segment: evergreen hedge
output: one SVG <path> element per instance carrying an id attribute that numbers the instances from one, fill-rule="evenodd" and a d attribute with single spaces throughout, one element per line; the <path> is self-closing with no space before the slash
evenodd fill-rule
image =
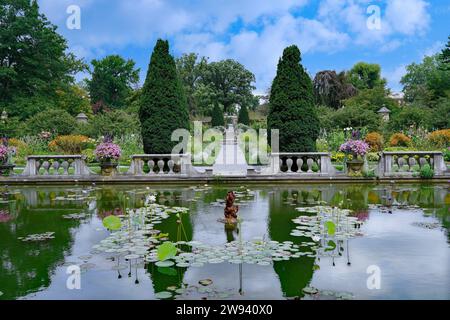
<path id="1" fill-rule="evenodd" d="M 313 85 L 311 80 L 301 64 L 301 53 L 297 46 L 293 45 L 285 49 L 282 57 L 279 61 L 276 76 L 273 82 L 269 102 L 270 108 L 267 121 L 269 130 L 275 129 L 279 129 L 279 142 L 280 152 L 312 152 L 316 151 L 316 140 L 319 134 L 319 120 L 316 113 L 314 105 Z"/>
<path id="2" fill-rule="evenodd" d="M 171 136 L 173 131 L 180 128 L 189 129 L 189 116 L 186 98 L 180 81 L 177 74 L 175 62 L 169 51 L 169 42 L 159 39 L 156 44 L 150 62 L 146 79 L 142 90 L 142 94 L 140 100 L 139 118 L 141 123 L 141 128 L 144 150 L 145 153 L 171 153 L 173 148 L 178 142 L 171 141 Z"/>

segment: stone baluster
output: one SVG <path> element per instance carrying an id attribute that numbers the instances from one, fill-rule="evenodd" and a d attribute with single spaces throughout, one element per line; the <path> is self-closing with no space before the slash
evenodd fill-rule
<path id="1" fill-rule="evenodd" d="M 155 162 L 153 160 L 149 160 L 147 163 L 149 168 L 149 173 L 148 173 L 149 175 L 154 174 L 154 172 Z"/>
<path id="2" fill-rule="evenodd" d="M 286 173 L 292 173 L 292 171 L 293 159 L 290 157 L 289 156 L 286 160 L 287 169 Z"/>
<path id="3" fill-rule="evenodd" d="M 307 164 L 308 168 L 307 173 L 312 173 L 313 171 L 312 172 L 312 167 L 314 163 L 314 160 L 312 158 L 308 157 L 307 160 Z"/>
<path id="4" fill-rule="evenodd" d="M 58 175 L 59 173 L 58 171 L 60 166 L 59 161 L 55 160 L 54 160 L 52 164 L 53 170 L 53 175 Z"/>
<path id="5" fill-rule="evenodd" d="M 42 164 L 42 169 L 43 167 L 44 171 L 43 175 L 49 175 L 50 163 L 49 161 L 45 160 Z"/>
<path id="6" fill-rule="evenodd" d="M 168 163 L 168 167 L 169 169 L 168 174 L 173 174 L 174 162 L 171 158 L 169 161 L 168 159 L 167 165 Z"/>
<path id="7" fill-rule="evenodd" d="M 63 175 L 69 175 L 69 170 L 70 164 L 68 160 L 64 160 L 61 165 L 61 166 L 63 169 Z"/>
<path id="8" fill-rule="evenodd" d="M 298 169 L 297 173 L 303 173 L 302 169 L 303 163 L 303 159 L 300 157 L 298 157 L 296 162 Z"/>
<path id="9" fill-rule="evenodd" d="M 416 165 L 416 161 L 414 157 L 415 156 L 410 156 L 408 160 L 409 164 L 409 171 L 412 171 L 410 172 L 414 171 L 414 166 Z"/>
<path id="10" fill-rule="evenodd" d="M 164 174 L 164 160 L 162 159 L 157 162 L 157 163 L 159 170 L 159 172 L 158 172 L 160 175 Z"/>

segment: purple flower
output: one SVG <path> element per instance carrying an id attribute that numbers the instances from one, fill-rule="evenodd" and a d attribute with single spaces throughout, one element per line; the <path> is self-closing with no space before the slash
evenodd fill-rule
<path id="1" fill-rule="evenodd" d="M 117 145 L 113 143 L 108 142 L 106 143 L 102 143 L 97 146 L 95 152 L 95 156 L 96 156 L 98 160 L 117 160 L 120 158 L 121 154 L 121 148 Z"/>
<path id="2" fill-rule="evenodd" d="M 365 142 L 360 140 L 348 140 L 348 141 L 341 145 L 339 149 L 339 151 L 349 154 L 354 154 L 358 155 L 363 156 L 367 153 L 369 149 L 369 145 Z"/>
<path id="3" fill-rule="evenodd" d="M 6 146 L 2 145 L 0 145 L 0 160 L 6 160 L 8 156 L 8 148 Z"/>

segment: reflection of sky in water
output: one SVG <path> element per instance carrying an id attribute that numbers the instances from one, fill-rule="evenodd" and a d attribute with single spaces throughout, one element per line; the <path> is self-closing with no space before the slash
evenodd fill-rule
<path id="1" fill-rule="evenodd" d="M 436 222 L 436 218 L 424 217 L 422 210 L 394 210 L 393 214 L 381 213 L 377 210 L 371 210 L 369 220 L 361 229 L 365 233 L 364 237 L 356 238 L 349 241 L 351 266 L 347 266 L 347 260 L 345 255 L 335 260 L 336 267 L 332 266 L 331 258 L 321 258 L 320 269 L 314 273 L 311 285 L 324 290 L 337 290 L 353 292 L 357 298 L 366 299 L 419 299 L 423 298 L 432 299 L 450 299 L 450 259 L 448 246 L 445 235 L 441 229 L 424 229 L 411 224 L 415 222 Z M 369 275 L 365 271 L 369 265 L 377 265 L 381 271 L 381 290 L 367 290 L 366 282 Z"/>
<path id="2" fill-rule="evenodd" d="M 242 264 L 242 274 L 240 274 L 238 265 L 226 263 L 218 265 L 212 264 L 206 264 L 201 268 L 189 268 L 184 278 L 187 283 L 197 283 L 200 279 L 211 278 L 214 282 L 214 286 L 221 291 L 232 289 L 234 299 L 278 299 L 282 297 L 281 287 L 277 274 L 271 266 L 261 266 L 246 264 Z M 217 219 L 223 217 L 224 207 L 204 206 L 201 211 L 192 216 L 193 224 L 193 240 L 215 245 L 223 245 L 227 240 L 224 224 L 217 222 Z M 243 220 L 241 227 L 242 237 L 243 240 L 251 240 L 256 237 L 259 238 L 268 237 L 267 223 L 268 219 L 268 200 L 260 198 L 257 194 L 252 202 L 240 205 L 238 214 Z M 240 287 L 240 277 L 242 278 L 243 296 L 237 294 Z M 236 232 L 233 232 L 236 241 L 240 237 Z"/>
<path id="3" fill-rule="evenodd" d="M 356 298 L 369 299 L 399 298 L 404 299 L 450 299 L 450 256 L 447 234 L 441 229 L 424 229 L 411 224 L 415 222 L 437 222 L 437 218 L 425 217 L 421 209 L 396 209 L 393 214 L 382 213 L 377 209 L 370 209 L 369 218 L 363 226 L 364 237 L 349 240 L 351 266 L 347 266 L 346 251 L 343 252 L 343 256 L 335 259 L 336 267 L 332 266 L 331 258 L 321 258 L 320 269 L 314 272 L 310 285 L 323 290 L 333 290 L 353 293 Z M 132 268 L 132 276 L 128 278 L 128 269 L 121 271 L 122 279 L 117 278 L 118 272 L 110 269 L 117 263 L 107 260 L 105 255 L 99 256 L 95 255 L 87 263 L 94 263 L 95 267 L 82 274 L 82 290 L 66 290 L 66 266 L 58 266 L 51 275 L 51 281 L 48 287 L 25 297 L 31 299 L 153 299 L 154 293 L 155 277 L 142 268 L 137 269 L 139 284 L 135 284 L 135 267 Z M 289 281 L 289 276 L 277 274 L 273 266 L 262 266 L 243 264 L 241 271 L 238 264 L 207 264 L 200 268 L 190 267 L 184 274 L 183 280 L 190 285 L 198 285 L 198 280 L 212 278 L 214 288 L 223 291 L 231 290 L 234 299 L 276 299 L 283 298 L 282 281 Z M 296 207 L 285 203 L 287 198 L 279 195 L 285 190 L 281 186 L 272 189 L 256 187 L 256 195 L 254 200 L 241 205 L 239 213 L 243 220 L 241 231 L 243 240 L 250 240 L 256 237 L 269 239 L 269 222 L 272 228 L 277 228 L 273 221 L 283 220 L 283 213 L 290 220 L 286 213 Z M 215 245 L 222 245 L 227 242 L 227 235 L 223 224 L 216 221 L 223 216 L 223 207 L 210 205 L 199 199 L 193 206 L 190 219 L 193 231 L 193 240 Z M 94 215 L 87 223 L 83 223 L 71 230 L 73 241 L 70 246 L 70 252 L 65 252 L 65 262 L 81 263 L 78 257 L 89 254 L 93 245 L 97 244 L 109 234 L 102 227 L 101 220 Z M 381 290 L 368 290 L 366 284 L 367 277 L 366 268 L 370 265 L 378 265 L 381 269 Z M 343 190 L 346 186 L 325 186 L 320 186 L 323 198 L 328 201 L 334 196 L 336 190 Z M 192 191 L 180 188 L 182 205 L 189 206 L 189 200 L 193 196 Z M 435 199 L 441 207 L 446 194 L 445 188 L 436 188 L 433 192 L 441 192 Z M 241 297 L 238 293 L 241 279 L 244 293 Z M 382 186 L 381 191 L 373 190 L 381 196 L 386 190 Z M 301 187 L 296 190 L 315 189 L 311 186 Z M 212 201 L 222 196 L 209 195 Z M 285 230 L 284 234 L 288 235 L 291 230 Z M 234 232 L 234 238 L 238 239 L 238 234 Z M 214 191 L 204 191 L 204 195 Z"/>

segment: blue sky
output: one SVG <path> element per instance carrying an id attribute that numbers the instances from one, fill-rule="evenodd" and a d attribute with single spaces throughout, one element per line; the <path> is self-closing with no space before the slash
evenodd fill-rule
<path id="1" fill-rule="evenodd" d="M 98 59 L 110 54 L 119 54 L 129 59 L 133 59 L 141 70 L 141 83 L 144 79 L 148 64 L 156 39 L 161 38 L 169 39 L 173 56 L 179 56 L 183 53 L 195 52 L 208 57 L 213 61 L 228 58 L 236 59 L 256 75 L 256 93 L 263 93 L 270 85 L 276 71 L 276 65 L 284 47 L 295 43 L 301 49 L 304 65 L 312 76 L 320 70 L 333 69 L 339 71 L 349 68 L 359 60 L 380 64 L 390 87 L 395 91 L 402 90 L 399 81 L 409 63 L 421 61 L 424 55 L 434 54 L 442 49 L 449 35 L 450 5 L 448 1 L 432 0 L 231 0 L 38 0 L 42 10 L 68 40 L 69 50 L 89 62 L 93 59 Z M 81 29 L 70 30 L 66 24 L 69 15 L 66 9 L 71 5 L 77 5 L 81 10 Z M 375 4 L 380 10 L 381 29 L 369 29 L 366 22 L 372 15 L 366 11 Z"/>

